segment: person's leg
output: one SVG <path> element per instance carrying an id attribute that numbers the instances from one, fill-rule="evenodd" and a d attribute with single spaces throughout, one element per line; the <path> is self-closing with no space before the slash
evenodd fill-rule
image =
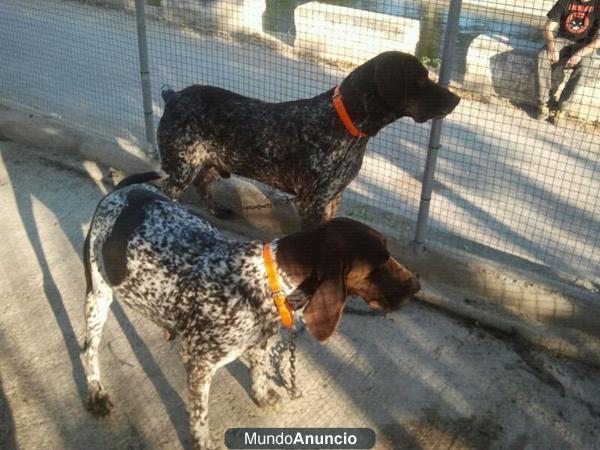
<path id="1" fill-rule="evenodd" d="M 588 77 L 593 76 L 592 72 L 592 68 L 594 53 L 584 57 L 581 60 L 573 69 L 558 100 L 558 110 L 564 111 L 570 109 L 571 98 L 578 84 L 585 81 Z"/>
<path id="2" fill-rule="evenodd" d="M 557 102 L 556 94 L 558 89 L 563 82 L 565 76 L 564 71 L 567 63 L 574 51 L 573 46 L 570 42 L 563 38 L 557 38 L 555 47 L 559 52 L 559 62 L 551 64 L 551 71 L 549 95 L 550 104 L 555 107 Z"/>
<path id="3" fill-rule="evenodd" d="M 557 90 L 564 78 L 563 70 L 566 60 L 561 59 L 556 63 L 552 63 L 549 58 L 547 52 L 547 48 L 545 45 L 538 54 L 537 59 L 537 70 L 538 68 L 537 85 L 538 113 L 539 118 L 546 118 L 549 114 L 549 110 L 548 105 L 556 103 L 555 95 Z M 555 47 L 560 53 L 567 44 L 566 40 L 562 38 L 555 38 Z"/>
<path id="4" fill-rule="evenodd" d="M 545 104 L 548 98 L 549 98 L 551 74 L 551 63 L 547 55 L 547 48 L 545 45 L 539 52 L 537 56 L 537 67 L 538 71 L 537 76 L 537 97 L 539 105 Z"/>

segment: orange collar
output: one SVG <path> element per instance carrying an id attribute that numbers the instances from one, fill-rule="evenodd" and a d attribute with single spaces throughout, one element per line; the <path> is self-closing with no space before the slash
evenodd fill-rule
<path id="1" fill-rule="evenodd" d="M 343 99 L 340 91 L 340 87 L 338 84 L 335 88 L 333 98 L 333 104 L 339 118 L 344 126 L 350 134 L 354 137 L 368 137 L 368 135 L 357 128 L 350 117 L 348 112 L 345 107 L 343 103 Z"/>
<path id="2" fill-rule="evenodd" d="M 282 289 L 277 272 L 277 265 L 272 250 L 271 243 L 263 244 L 263 258 L 268 277 L 273 299 L 280 316 L 282 324 L 287 328 L 291 328 L 293 325 L 293 310 L 287 301 Z"/>

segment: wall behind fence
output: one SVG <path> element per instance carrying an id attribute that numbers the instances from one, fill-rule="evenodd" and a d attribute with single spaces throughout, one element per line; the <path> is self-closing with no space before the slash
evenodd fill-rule
<path id="1" fill-rule="evenodd" d="M 600 93 L 597 77 L 583 80 L 568 109 L 573 118 L 554 125 L 536 118 L 535 58 L 543 43 L 541 30 L 553 1 L 522 2 L 499 0 L 463 2 L 453 66 L 452 86 L 462 92 L 463 102 L 445 121 L 429 223 L 428 244 L 463 250 L 510 254 L 574 276 L 600 279 L 599 139 L 593 122 L 598 121 Z M 314 96 L 338 84 L 353 67 L 384 50 L 396 49 L 416 54 L 435 74 L 439 67 L 449 1 L 360 0 L 313 2 L 290 0 L 155 0 L 146 2 L 148 42 L 156 122 L 163 108 L 157 88 L 167 82 L 177 90 L 193 83 L 212 84 L 272 102 Z M 110 137 L 144 143 L 143 117 L 133 1 L 76 2 L 4 0 L 0 17 L 2 102 L 34 109 L 60 118 L 65 122 Z M 346 191 L 342 213 L 371 223 L 398 237 L 413 238 L 430 126 L 405 118 L 385 128 L 370 144 L 361 173 Z"/>

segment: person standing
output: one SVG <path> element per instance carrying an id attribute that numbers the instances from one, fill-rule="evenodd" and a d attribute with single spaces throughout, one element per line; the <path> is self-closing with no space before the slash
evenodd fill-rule
<path id="1" fill-rule="evenodd" d="M 575 88 L 582 78 L 592 76 L 592 61 L 600 44 L 600 35 L 598 31 L 600 24 L 600 0 L 558 0 L 547 14 L 548 19 L 544 28 L 545 46 L 538 55 L 538 118 L 542 119 L 546 118 L 556 124 L 564 113 L 564 107 L 572 95 Z M 560 96 L 556 98 L 557 91 L 565 76 L 564 69 L 573 69 Z"/>

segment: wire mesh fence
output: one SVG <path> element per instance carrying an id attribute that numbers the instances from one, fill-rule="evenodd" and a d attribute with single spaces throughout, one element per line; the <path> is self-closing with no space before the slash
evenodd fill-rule
<path id="1" fill-rule="evenodd" d="M 75 2 L 37 1 L 21 1 L 3 0 L 1 4 L 0 24 L 1 48 L 0 78 L 2 82 L 1 102 L 34 110 L 77 127 L 112 138 L 117 137 L 130 140 L 143 146 L 143 115 L 140 115 L 141 95 L 134 14 L 125 14 L 123 7 L 116 9 Z"/>
<path id="2" fill-rule="evenodd" d="M 590 69 L 579 80 L 557 115 L 557 102 L 550 101 L 544 110 L 538 103 L 538 58 L 546 58 L 544 31 L 554 1 L 473 0 L 462 2 L 450 85 L 463 99 L 453 113 L 445 119 L 429 219 L 427 244 L 494 255 L 509 254 L 576 277 L 600 278 L 600 183 L 598 125 L 600 118 L 600 62 L 595 49 L 585 56 Z M 352 69 L 384 50 L 399 50 L 417 55 L 436 78 L 441 63 L 443 40 L 450 2 L 438 0 L 354 0 L 340 1 L 264 0 L 147 0 L 146 5 L 148 48 L 155 125 L 163 112 L 158 87 L 165 82 L 178 89 L 194 84 L 214 85 L 266 101 L 276 102 L 316 96 L 339 83 Z M 133 0 L 79 1 L 41 1 L 3 0 L 0 18 L 1 101 L 35 110 L 108 137 L 130 140 L 144 146 L 144 124 L 136 36 L 135 5 Z M 370 141 L 360 174 L 344 192 L 342 213 L 370 223 L 392 235 L 410 239 L 414 234 L 430 128 L 405 117 L 386 127 Z M 592 35 L 597 17 L 588 10 L 567 9 L 559 18 L 558 34 L 586 27 Z M 555 96 L 558 101 L 568 79 L 575 73 L 569 69 Z M 594 0 L 584 3 L 599 8 Z"/>

